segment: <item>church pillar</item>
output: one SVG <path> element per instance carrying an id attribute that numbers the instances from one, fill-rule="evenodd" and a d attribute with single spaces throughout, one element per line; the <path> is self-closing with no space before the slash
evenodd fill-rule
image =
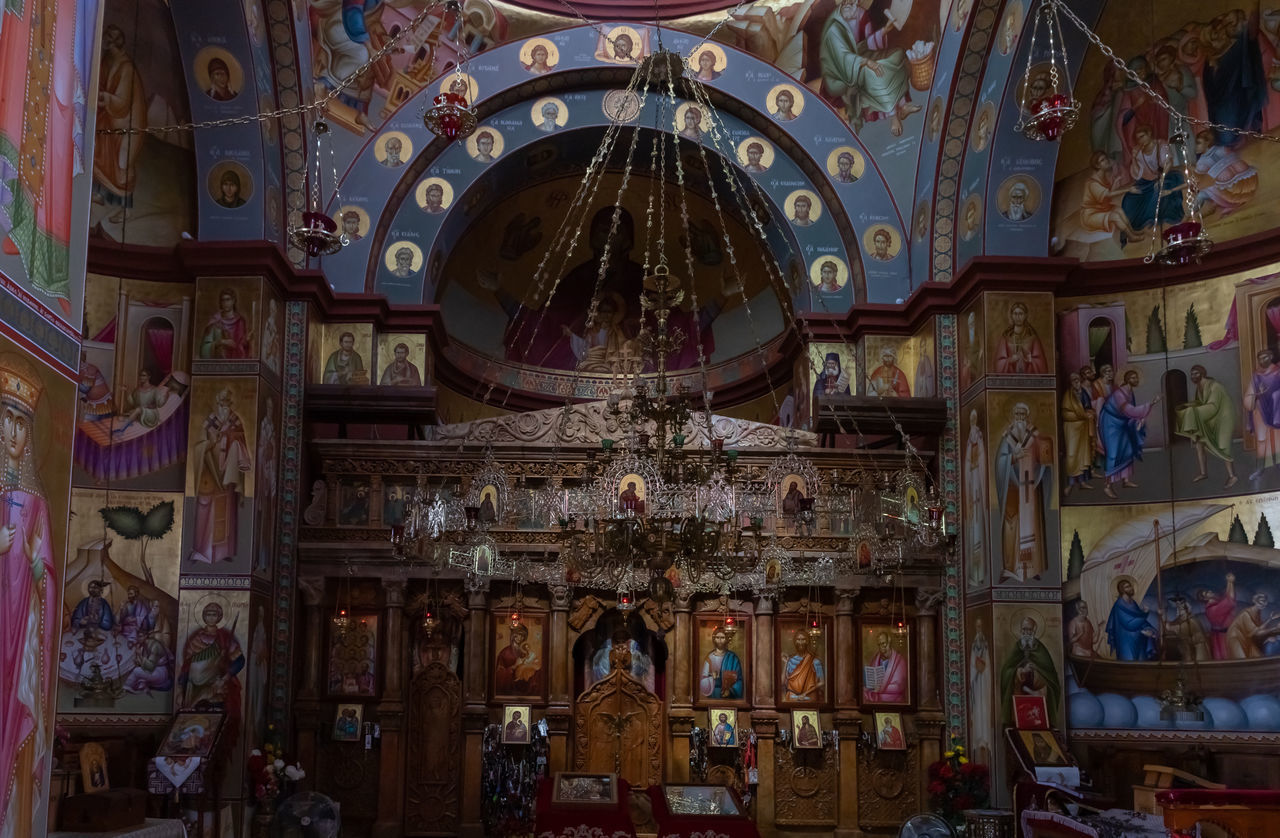
<path id="1" fill-rule="evenodd" d="M 916 591 L 917 627 L 916 645 L 918 650 L 916 657 L 919 688 L 919 706 L 921 710 L 938 710 L 942 707 L 937 680 L 939 656 L 936 651 L 938 642 L 937 613 L 938 604 L 945 598 L 942 590 L 923 588 Z"/>
<path id="2" fill-rule="evenodd" d="M 469 612 L 464 648 L 465 656 L 463 694 L 463 715 L 464 751 L 463 758 L 461 831 L 464 836 L 483 836 L 481 781 L 483 766 L 483 736 L 489 721 L 486 700 L 486 685 L 491 666 L 487 647 L 488 633 L 488 579 L 469 576 L 466 581 L 467 601 Z"/>
<path id="3" fill-rule="evenodd" d="M 667 636 L 668 650 L 667 672 L 670 676 L 671 689 L 668 722 L 670 731 L 666 777 L 669 782 L 688 782 L 690 777 L 689 758 L 690 752 L 689 733 L 697 723 L 692 706 L 692 680 L 691 673 L 693 592 L 686 588 L 677 588 L 673 607 L 676 629 Z"/>
<path id="4" fill-rule="evenodd" d="M 772 595 L 762 594 L 757 598 L 753 633 L 754 637 L 754 683 L 753 688 L 754 704 L 759 707 L 773 707 L 775 702 L 776 666 L 776 657 L 774 645 L 774 620 L 775 600 Z"/>
<path id="5" fill-rule="evenodd" d="M 671 703 L 673 708 L 692 708 L 692 682 L 691 671 L 692 639 L 692 624 L 693 592 L 686 588 L 677 589 L 674 607 L 676 622 L 674 642 L 669 646 L 668 669 L 673 675 L 673 685 Z"/>
<path id="6" fill-rule="evenodd" d="M 837 588 L 835 592 L 835 641 L 832 647 L 835 709 L 834 726 L 839 733 L 837 826 L 835 836 L 860 836 L 858 793 L 858 746 L 862 730 L 861 715 L 857 712 L 856 677 L 857 662 L 853 654 L 856 648 L 855 625 L 856 602 L 860 593 L 860 588 Z"/>
<path id="7" fill-rule="evenodd" d="M 401 580 L 384 580 L 385 599 L 384 618 L 386 642 L 386 658 L 384 692 L 377 710 L 381 734 L 380 746 L 381 780 L 379 784 L 379 817 L 373 828 L 373 835 L 396 835 L 401 830 L 403 823 L 404 786 L 402 780 L 405 763 L 404 719 L 405 715 L 403 673 L 407 654 L 403 621 L 405 582 Z"/>
<path id="8" fill-rule="evenodd" d="M 752 714 L 752 727 L 756 735 L 758 781 L 756 792 L 756 822 L 763 835 L 774 835 L 776 822 L 775 800 L 776 790 L 776 737 L 778 726 L 778 713 L 771 711 L 763 711 Z"/>
<path id="9" fill-rule="evenodd" d="M 466 705 L 482 705 L 486 703 L 486 687 L 489 670 L 487 653 L 488 587 L 486 579 L 469 577 L 467 583 L 469 613 L 464 650 L 466 662 L 463 700 Z"/>
<path id="10" fill-rule="evenodd" d="M 549 589 L 551 609 L 550 644 L 551 648 L 550 693 L 550 704 L 569 704 L 573 663 L 572 650 L 568 648 L 568 612 L 572 597 L 572 589 L 567 585 L 550 585 Z"/>
<path id="11" fill-rule="evenodd" d="M 567 585 L 549 585 L 551 611 L 550 630 L 550 690 L 547 711 L 549 742 L 549 770 L 552 772 L 569 769 L 568 733 L 570 728 L 573 657 L 571 645 L 569 641 L 568 614 L 572 599 L 572 589 Z"/>
<path id="12" fill-rule="evenodd" d="M 321 694 L 321 649 L 324 631 L 324 604 L 325 582 L 324 577 L 300 577 L 298 583 L 304 606 L 305 639 L 303 675 L 295 705 L 298 758 L 309 778 L 317 776 L 316 756 L 325 722 L 321 717 L 319 701 Z"/>
<path id="13" fill-rule="evenodd" d="M 856 647 L 854 616 L 859 589 L 836 589 L 835 630 L 835 643 L 832 651 L 844 650 L 843 653 L 835 655 L 833 674 L 835 681 L 835 705 L 837 709 L 856 708 L 858 704 L 855 691 L 857 662 L 854 658 L 853 651 Z"/>
<path id="14" fill-rule="evenodd" d="M 858 775 L 858 749 L 862 732 L 861 716 L 855 711 L 837 711 L 834 718 L 834 726 L 839 735 L 837 771 L 839 779 L 838 784 L 837 825 L 834 835 L 840 838 L 856 838 L 862 834 L 859 828 L 859 804 L 857 791 L 860 779 Z"/>

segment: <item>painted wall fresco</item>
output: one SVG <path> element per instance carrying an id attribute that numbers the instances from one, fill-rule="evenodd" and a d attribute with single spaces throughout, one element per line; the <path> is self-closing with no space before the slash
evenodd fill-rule
<path id="1" fill-rule="evenodd" d="M 377 363 L 375 368 L 379 370 L 376 381 L 379 386 L 432 386 L 431 356 L 424 334 L 379 333 L 377 337 Z"/>
<path id="2" fill-rule="evenodd" d="M 843 283 L 837 266 L 831 299 L 822 296 L 802 304 L 842 311 L 853 299 L 852 291 L 865 279 L 869 300 L 890 301 L 905 296 L 909 257 L 903 244 L 904 212 L 892 202 L 886 167 L 875 168 L 867 148 L 827 105 L 804 87 L 748 54 L 724 48 L 728 69 L 707 83 L 750 103 L 760 113 L 749 121 L 724 113 L 720 139 L 708 144 L 752 176 L 787 219 L 787 233 L 803 243 L 803 255 L 795 257 L 800 277 L 812 268 L 816 288 L 821 258 L 834 256 L 848 267 Z M 449 80 L 442 78 L 401 105 L 377 134 L 350 148 L 339 131 L 336 159 L 352 161 L 343 178 L 343 200 L 329 209 L 356 212 L 357 233 L 364 225 L 359 213 L 373 214 L 371 207 L 394 206 L 391 229 L 366 235 L 323 263 L 337 291 L 363 291 L 358 279 L 374 274 L 373 288 L 395 301 L 419 302 L 438 278 L 436 251 L 449 252 L 474 212 L 468 192 L 481 207 L 505 187 L 496 175 L 507 160 L 522 163 L 521 178 L 530 167 L 548 170 L 581 153 L 581 143 L 567 149 L 560 136 L 587 126 L 602 126 L 616 113 L 621 90 L 560 92 L 556 102 L 520 101 L 493 114 L 481 127 L 486 134 L 486 149 L 451 146 L 422 170 L 414 169 L 423 195 L 411 203 L 391 194 L 408 171 L 405 166 L 430 140 L 413 110 Z M 828 171 L 843 211 L 857 216 L 859 245 L 879 257 L 854 260 L 836 230 L 832 206 L 818 206 L 809 195 L 808 214 L 795 210 L 803 192 L 823 194 L 801 167 L 779 150 L 776 132 L 784 130 L 801 138 L 813 164 Z M 502 95 L 530 80 L 531 42 L 501 45 L 467 68 L 481 101 Z M 580 26 L 542 38 L 556 48 L 559 58 L 550 71 L 556 73 L 600 66 L 592 51 L 598 35 Z M 523 224 L 545 212 L 526 213 L 522 223 L 503 235 L 513 246 L 551 233 L 546 229 L 524 230 Z M 700 42 L 692 35 L 665 32 L 671 49 L 693 50 Z M 778 121 L 777 95 L 789 84 L 793 119 Z M 642 107 L 676 130 L 684 130 L 650 98 Z M 543 131 L 542 106 L 555 105 L 554 131 Z M 696 176 L 696 156 L 686 155 L 686 176 Z M 915 140 L 904 135 L 902 150 L 911 161 Z M 428 179 L 439 178 L 438 190 L 427 192 Z M 696 136 L 714 140 L 698 123 Z M 882 250 L 875 249 L 877 231 L 885 241 Z M 788 278 L 794 273 L 789 259 L 783 260 Z M 647 125 L 650 114 L 636 114 Z M 371 218 L 369 231 L 381 229 Z M 402 249 L 404 265 L 394 261 Z"/>
<path id="3" fill-rule="evenodd" d="M 469 229 L 441 268 L 445 280 L 438 299 L 447 313 L 474 325 L 457 338 L 489 356 L 524 365 L 605 375 L 647 370 L 637 338 L 643 320 L 640 308 L 647 188 L 628 189 L 616 229 L 611 206 L 594 206 L 581 215 L 589 226 L 573 254 L 558 254 L 532 286 L 547 252 L 533 245 L 544 235 L 554 235 L 556 207 L 568 201 L 581 178 L 559 178 L 510 196 Z M 781 327 L 780 304 L 766 274 L 742 268 L 760 249 L 740 224 L 728 220 L 728 243 L 714 232 L 717 215 L 709 200 L 685 192 L 693 235 L 688 238 L 695 290 L 671 316 L 671 326 L 701 340 L 689 339 L 668 361 L 669 370 L 687 370 L 699 366 L 699 346 L 705 363 L 722 362 L 754 350 L 757 341 L 769 341 Z M 607 281 L 596 294 L 599 263 L 606 246 L 625 257 L 612 281 Z M 599 187 L 604 195 L 616 195 L 621 182 L 616 175 L 607 175 Z M 684 211 L 683 201 L 671 199 L 666 210 L 673 219 Z M 688 274 L 685 258 L 677 252 L 673 272 Z M 493 248 L 494 229 L 504 230 L 502 247 Z M 739 267 L 732 269 L 726 251 L 733 247 Z M 593 320 L 587 323 L 592 301 L 597 306 Z M 730 287 L 739 276 L 744 284 L 740 289 Z M 691 310 L 695 293 L 699 310 Z"/>
<path id="4" fill-rule="evenodd" d="M 91 92 L 92 60 L 99 5 L 98 0 L 81 0 L 48 8 L 27 4 L 7 10 L 0 42 L 0 178 L 0 274 L 7 278 L 6 291 L 30 296 L 41 308 L 73 330 L 79 324 L 83 287 L 86 233 L 85 204 L 94 145 L 86 103 L 95 100 Z"/>
<path id="5" fill-rule="evenodd" d="M 218 590 L 184 589 L 180 601 L 178 669 L 174 702 L 177 709 L 224 709 L 227 715 L 221 737 L 238 744 L 245 719 L 245 697 L 247 678 L 251 676 L 245 669 L 250 663 L 250 596 L 247 590 L 226 591 Z M 223 788 L 238 788 L 243 764 L 243 752 L 234 748 L 228 759 L 228 775 Z"/>
<path id="6" fill-rule="evenodd" d="M 278 496 L 281 456 L 280 422 L 281 412 L 281 399 L 278 393 L 265 386 L 259 386 L 259 402 L 256 414 L 258 423 L 257 436 L 255 443 L 256 492 L 253 529 L 256 541 L 253 569 L 255 574 L 271 576 L 277 532 Z"/>
<path id="7" fill-rule="evenodd" d="M 75 488 L 73 492 L 68 542 L 75 551 L 68 559 L 64 583 L 61 644 L 58 671 L 58 710 L 79 715 L 153 713 L 170 713 L 176 673 L 175 643 L 178 632 L 178 564 L 183 526 L 181 493 L 158 493 Z"/>
<path id="8" fill-rule="evenodd" d="M 195 164 L 190 131 L 155 134 L 97 135 L 93 155 L 93 191 L 89 217 L 90 234 L 123 243 L 163 246 L 177 244 L 183 231 L 195 234 Z M 104 0 L 103 33 L 95 124 L 98 130 L 135 129 L 190 122 L 190 110 L 183 81 L 184 72 L 168 3 L 163 0 L 142 0 L 138 3 Z M 138 21 L 146 22 L 141 32 L 134 28 Z"/>
<path id="9" fill-rule="evenodd" d="M 246 277 L 201 281 L 196 297 L 193 332 L 194 345 L 193 356 L 201 360 L 240 360 L 257 358 L 262 346 L 263 323 L 262 281 L 256 278 Z"/>
<path id="10" fill-rule="evenodd" d="M 862 341 L 863 358 L 862 393 L 885 398 L 903 398 L 917 396 L 932 396 L 936 394 L 936 369 L 933 346 L 933 328 L 931 322 L 916 335 L 907 338 L 892 336 L 869 336 Z"/>
<path id="11" fill-rule="evenodd" d="M 321 349 L 315 357 L 315 382 L 324 384 L 365 386 L 371 384 L 375 368 L 373 327 L 368 323 L 325 323 L 322 328 Z"/>
<path id="12" fill-rule="evenodd" d="M 190 389 L 192 285 L 183 283 L 154 283 L 91 274 L 87 281 L 79 391 L 74 447 L 75 483 L 79 486 L 180 492 L 184 482 Z"/>
<path id="13" fill-rule="evenodd" d="M 0 441 L 3 445 L 4 477 L 0 483 L 4 504 L 0 541 L 3 545 L 4 607 L 0 611 L 6 641 L 0 649 L 0 667 L 6 673 L 6 687 L 0 700 L 7 723 L 0 745 L 0 834 L 20 833 L 30 824 L 33 835 L 45 833 L 53 731 L 62 584 L 67 544 L 66 522 L 69 510 L 71 423 L 57 418 L 74 415 L 75 383 L 34 360 L 6 335 L 0 338 Z"/>
<path id="14" fill-rule="evenodd" d="M 990 572 L 992 584 L 1013 583 L 1053 584 L 1058 580 L 1056 564 L 1051 559 L 1057 539 L 1057 501 L 1056 482 L 1058 445 L 1055 436 L 1055 400 L 1052 392 L 1034 391 L 988 391 L 987 402 L 988 457 L 991 465 L 988 499 L 995 514 L 988 522 L 987 550 L 991 560 Z"/>
<path id="15" fill-rule="evenodd" d="M 1280 686 L 1271 675 L 1280 621 L 1272 612 L 1280 563 L 1270 531 L 1280 484 L 1272 438 L 1280 419 L 1273 415 L 1271 394 L 1280 384 L 1280 369 L 1274 363 L 1278 340 L 1271 311 L 1280 309 L 1280 279 L 1265 270 L 1146 291 L 1058 300 L 1060 413 L 1063 443 L 1062 550 L 1070 724 L 1079 728 L 1272 730 L 1280 727 Z M 1162 714 L 1161 696 L 1181 678 L 1186 690 L 1203 698 L 1204 718 Z"/>
<path id="16" fill-rule="evenodd" d="M 1276 657 L 1280 652 L 1280 616 L 1273 605 L 1280 594 L 1280 553 L 1275 548 L 1270 521 L 1280 520 L 1280 496 L 1276 492 L 1203 501 L 1064 508 L 1062 553 L 1068 582 L 1064 588 L 1070 725 L 1077 728 L 1280 730 L 1280 685 Z M 1162 716 L 1161 696 L 1181 679 L 1186 690 L 1203 698 L 1204 719 Z"/>
<path id="17" fill-rule="evenodd" d="M 198 376 L 193 384 L 191 395 L 192 405 L 186 491 L 187 516 L 191 523 L 184 534 L 183 573 L 246 573 L 250 571 L 255 484 L 255 463 L 258 427 L 254 414 L 258 404 L 258 380 L 253 377 Z"/>
<path id="18" fill-rule="evenodd" d="M 980 589 L 991 584 L 989 552 L 994 546 L 991 539 L 997 531 L 992 529 L 989 512 L 992 500 L 992 483 L 989 475 L 986 412 L 986 399 L 975 399 L 962 409 L 960 419 L 962 510 L 963 552 L 966 582 L 969 589 Z"/>
<path id="19" fill-rule="evenodd" d="M 997 686 L 1000 680 L 1000 672 L 994 659 L 992 609 L 987 605 L 969 609 L 966 613 L 965 628 L 968 681 L 967 685 L 969 734 L 968 747 L 972 759 L 977 763 L 991 766 L 999 750 L 997 735 L 1000 728 L 997 712 Z"/>
<path id="20" fill-rule="evenodd" d="M 1101 298 L 1061 298 L 1056 303 L 1060 344 L 1059 378 L 1064 447 L 1068 457 L 1063 476 L 1064 503 L 1097 503 L 1109 498 L 1138 502 L 1170 499 L 1189 499 L 1280 489 L 1271 436 L 1280 419 L 1272 416 L 1268 401 L 1278 376 L 1274 361 L 1280 340 L 1271 322 L 1273 309 L 1280 312 L 1280 279 L 1265 273 L 1247 278 L 1229 277 Z"/>
<path id="21" fill-rule="evenodd" d="M 349 133 L 361 134 L 380 125 L 387 116 L 435 77 L 462 61 L 464 52 L 473 57 L 506 38 L 506 17 L 485 0 L 467 0 L 463 15 L 446 20 L 442 10 L 433 13 L 392 52 L 375 62 L 372 72 L 363 74 L 359 84 L 344 90 L 330 112 L 336 124 Z M 333 0 L 314 0 L 309 7 L 311 65 L 314 73 L 314 96 L 323 97 L 412 21 L 428 5 L 420 0 L 369 4 L 361 14 L 349 15 L 344 4 Z"/>
<path id="22" fill-rule="evenodd" d="M 984 295 L 985 305 L 987 375 L 1003 376 L 1046 375 L 1053 371 L 1054 347 L 1052 337 L 1052 296 L 1047 294 L 1017 294 L 989 293 Z"/>
<path id="23" fill-rule="evenodd" d="M 1270 69 L 1280 49 L 1280 4 L 1267 0 L 1253 7 L 1207 9 L 1201 4 L 1182 0 L 1162 6 L 1154 32 L 1147 9 L 1110 3 L 1098 24 L 1098 33 L 1134 71 L 1178 109 L 1198 119 L 1269 133 L 1280 125 L 1280 94 Z M 1114 259 L 1145 254 L 1148 246 L 1146 237 L 1156 216 L 1156 169 L 1168 155 L 1169 117 L 1132 83 L 1095 52 L 1080 70 L 1075 94 L 1086 110 L 1087 121 L 1064 140 L 1054 200 L 1054 232 L 1065 255 L 1088 259 Z M 1219 242 L 1277 226 L 1272 207 L 1278 189 L 1269 173 L 1276 163 L 1273 144 L 1249 139 L 1231 131 L 1197 130 L 1194 137 L 1195 181 L 1209 233 Z M 1160 217 L 1173 222 L 1182 217 L 1180 174 L 1164 184 L 1176 199 L 1160 201 Z"/>

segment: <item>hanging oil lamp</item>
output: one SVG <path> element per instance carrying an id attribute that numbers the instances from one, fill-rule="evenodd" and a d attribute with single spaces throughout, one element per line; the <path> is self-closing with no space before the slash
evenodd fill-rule
<path id="1" fill-rule="evenodd" d="M 509 620 L 509 627 L 514 630 L 520 626 L 522 622 L 523 599 L 521 591 L 517 590 L 515 602 Z"/>
<path id="2" fill-rule="evenodd" d="M 1019 93 L 1020 116 L 1015 128 L 1029 139 L 1040 141 L 1056 141 L 1076 124 L 1079 112 L 1079 104 L 1074 98 L 1070 88 L 1071 80 L 1056 0 L 1041 0 L 1034 22 L 1027 54 L 1027 61 Z M 1033 63 L 1038 56 L 1040 63 Z"/>
<path id="3" fill-rule="evenodd" d="M 338 595 L 335 604 L 335 611 L 331 621 L 335 637 L 341 642 L 345 639 L 352 626 L 351 609 L 351 581 L 355 570 L 348 563 L 345 581 L 339 584 Z"/>
<path id="4" fill-rule="evenodd" d="M 624 584 L 618 587 L 616 604 L 617 610 L 625 612 L 634 609 L 635 605 L 635 597 L 629 586 Z"/>
<path id="5" fill-rule="evenodd" d="M 336 253 L 350 241 L 346 235 L 337 233 L 338 226 L 334 219 L 323 211 L 322 191 L 323 171 L 326 154 L 333 181 L 332 197 L 336 205 L 339 197 L 337 176 L 330 141 L 330 126 L 322 117 L 314 123 L 312 133 L 314 140 L 313 160 L 309 161 L 307 175 L 310 185 L 308 207 L 301 215 L 301 224 L 291 225 L 288 232 L 290 242 L 314 258 Z"/>
<path id="6" fill-rule="evenodd" d="M 433 133 L 451 142 L 466 138 L 476 130 L 477 122 L 476 113 L 471 109 L 466 92 L 470 84 L 462 72 L 462 64 L 455 66 L 455 76 L 448 89 L 442 91 L 434 97 L 432 105 L 423 113 L 423 123 Z"/>
<path id="7" fill-rule="evenodd" d="M 1160 155 L 1159 189 L 1157 193 L 1156 217 L 1153 229 L 1152 251 L 1144 261 L 1157 261 L 1165 265 L 1179 266 L 1197 263 L 1213 248 L 1212 240 L 1205 231 L 1200 210 L 1193 155 L 1189 141 L 1189 133 L 1182 117 L 1178 116 L 1172 120 L 1167 156 Z M 1179 190 L 1181 194 L 1181 212 L 1168 220 L 1165 219 L 1167 204 Z"/>

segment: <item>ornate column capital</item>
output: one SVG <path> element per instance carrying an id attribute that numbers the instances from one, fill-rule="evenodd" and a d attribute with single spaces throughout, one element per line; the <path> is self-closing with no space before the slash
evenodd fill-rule
<path id="1" fill-rule="evenodd" d="M 306 576 L 299 576 L 298 581 L 298 587 L 305 605 L 309 607 L 318 607 L 323 603 L 325 591 L 325 581 L 324 577 Z"/>
<path id="2" fill-rule="evenodd" d="M 572 603 L 573 593 L 573 588 L 567 584 L 550 584 L 548 587 L 551 603 L 551 609 L 554 611 L 568 611 Z"/>
<path id="3" fill-rule="evenodd" d="M 861 594 L 861 587 L 847 587 L 835 589 L 836 601 L 836 615 L 852 615 L 856 613 L 856 604 Z"/>
<path id="4" fill-rule="evenodd" d="M 468 605 L 472 609 L 486 607 L 489 588 L 489 578 L 468 573 L 465 579 L 464 585 L 467 593 Z"/>
<path id="5" fill-rule="evenodd" d="M 945 590 L 934 588 L 920 588 L 916 590 L 915 602 L 918 614 L 922 616 L 932 616 L 936 614 L 938 606 L 945 600 Z"/>
<path id="6" fill-rule="evenodd" d="M 691 612 L 693 609 L 693 599 L 696 593 L 688 586 L 683 586 L 675 590 L 675 598 L 673 604 L 674 610 L 678 612 Z"/>
<path id="7" fill-rule="evenodd" d="M 757 596 L 755 604 L 755 616 L 771 615 L 775 613 L 776 607 L 776 595 L 773 593 L 762 593 Z"/>
<path id="8" fill-rule="evenodd" d="M 403 608 L 406 583 L 404 579 L 393 579 L 391 580 L 384 580 L 383 585 L 385 593 L 386 605 L 391 608 Z"/>

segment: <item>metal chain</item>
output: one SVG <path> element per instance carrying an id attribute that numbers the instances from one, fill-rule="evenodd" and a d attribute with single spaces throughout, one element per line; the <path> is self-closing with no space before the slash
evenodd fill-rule
<path id="1" fill-rule="evenodd" d="M 259 122 L 315 112 L 324 113 L 330 103 L 400 44 L 408 35 L 416 30 L 436 7 L 448 4 L 443 0 L 432 0 L 409 24 L 394 35 L 376 52 L 359 67 L 353 71 L 322 97 L 312 103 L 253 114 L 219 119 L 142 128 L 96 129 L 95 134 L 104 135 L 163 134 L 174 131 L 192 131 L 197 129 L 222 127 Z"/>
<path id="2" fill-rule="evenodd" d="M 1043 0 L 1065 17 L 1127 78 L 1136 85 L 1170 115 L 1193 125 L 1273 143 L 1280 143 L 1280 137 L 1198 118 L 1182 113 L 1168 102 L 1166 98 L 1149 85 L 1142 77 L 1128 67 L 1127 63 L 1117 55 L 1113 49 L 1106 45 L 1098 35 L 1061 0 Z"/>

